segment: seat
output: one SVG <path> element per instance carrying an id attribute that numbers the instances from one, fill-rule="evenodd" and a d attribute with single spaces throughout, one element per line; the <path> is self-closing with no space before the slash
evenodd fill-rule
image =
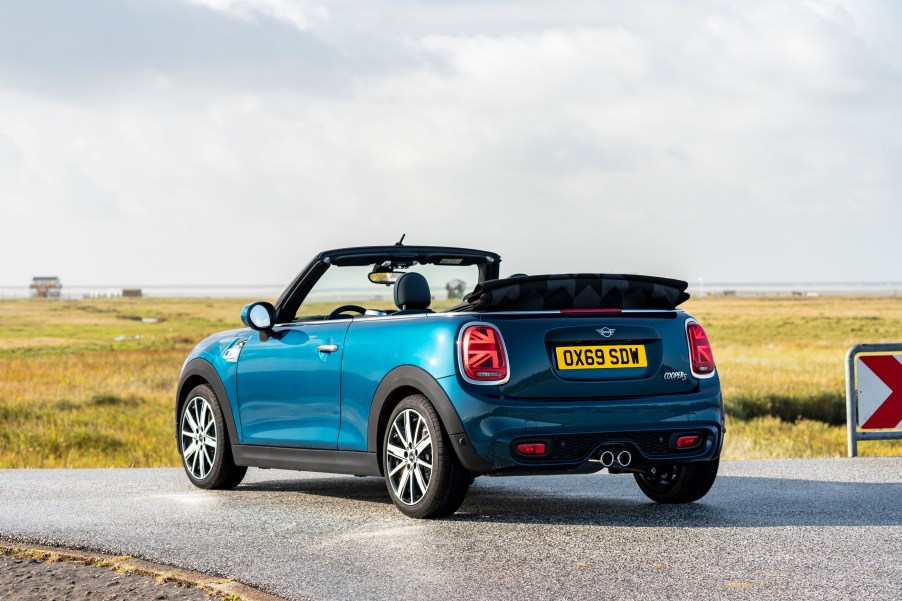
<path id="1" fill-rule="evenodd" d="M 423 313 L 430 313 L 431 293 L 428 283 L 424 276 L 418 273 L 410 272 L 401 276 L 394 285 L 394 301 L 399 310 L 392 315 Z"/>

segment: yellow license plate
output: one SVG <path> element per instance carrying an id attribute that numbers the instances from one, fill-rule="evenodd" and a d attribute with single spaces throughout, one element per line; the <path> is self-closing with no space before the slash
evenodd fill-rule
<path id="1" fill-rule="evenodd" d="M 647 358 L 644 345 L 612 345 L 608 346 L 564 346 L 555 348 L 558 370 L 613 368 L 635 368 L 648 367 Z"/>

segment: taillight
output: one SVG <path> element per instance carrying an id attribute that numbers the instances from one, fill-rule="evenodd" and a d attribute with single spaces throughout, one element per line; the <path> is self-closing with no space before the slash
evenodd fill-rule
<path id="1" fill-rule="evenodd" d="M 460 362 L 464 377 L 472 383 L 481 384 L 500 384 L 506 382 L 509 377 L 509 368 L 507 364 L 507 356 L 500 333 L 495 327 L 488 324 L 472 324 L 465 327 L 461 334 L 459 345 L 460 349 Z"/>
<path id="2" fill-rule="evenodd" d="M 688 320 L 686 323 L 686 330 L 690 354 L 690 364 L 692 375 L 697 378 L 708 378 L 713 376 L 715 371 L 715 364 L 710 343 L 706 334 L 702 326 L 694 320 Z"/>

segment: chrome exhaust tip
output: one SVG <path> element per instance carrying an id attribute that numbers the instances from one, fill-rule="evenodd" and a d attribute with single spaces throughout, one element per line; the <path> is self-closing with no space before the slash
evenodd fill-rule
<path id="1" fill-rule="evenodd" d="M 599 459 L 600 463 L 605 467 L 609 467 L 614 464 L 615 459 L 614 454 L 610 451 L 605 451 L 601 453 Z"/>
<path id="2" fill-rule="evenodd" d="M 632 458 L 631 454 L 625 450 L 620 452 L 617 456 L 617 463 L 625 467 L 630 465 Z"/>

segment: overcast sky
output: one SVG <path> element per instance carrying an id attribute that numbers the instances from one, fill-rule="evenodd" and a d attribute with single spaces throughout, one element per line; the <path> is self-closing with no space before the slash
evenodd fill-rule
<path id="1" fill-rule="evenodd" d="M 654 2 L 435 0 L 429 2 L 245 0 L 0 0 L 0 285 L 25 285 L 34 274 L 61 275 L 64 284 L 285 284 L 317 251 L 338 246 L 393 243 L 405 232 L 408 243 L 471 246 L 501 253 L 507 272 L 637 272 L 708 281 L 902 281 L 902 4 L 895 2 Z"/>

